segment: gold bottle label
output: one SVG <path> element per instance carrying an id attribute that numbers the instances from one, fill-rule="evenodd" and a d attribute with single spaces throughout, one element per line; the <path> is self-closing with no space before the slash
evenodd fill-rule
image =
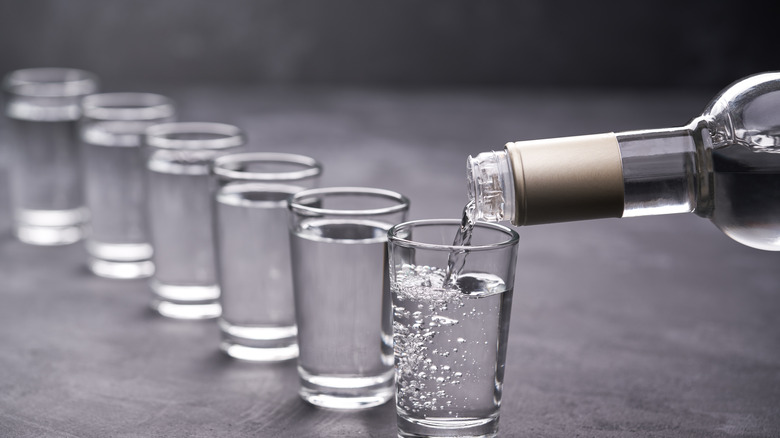
<path id="1" fill-rule="evenodd" d="M 622 216 L 624 209 L 624 187 L 621 157 L 617 138 L 614 133 L 525 141 L 508 143 L 506 147 L 513 169 L 515 184 L 516 209 L 513 222 L 517 226 Z"/>

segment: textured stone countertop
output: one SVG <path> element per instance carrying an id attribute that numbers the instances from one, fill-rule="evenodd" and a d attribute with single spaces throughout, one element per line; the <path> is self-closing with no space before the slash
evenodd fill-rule
<path id="1" fill-rule="evenodd" d="M 707 221 L 690 214 L 660 217 L 603 220 L 519 228 L 521 238 L 499 435 L 508 437 L 780 437 L 780 254 L 754 250 L 732 242 Z M 339 412 L 316 409 L 298 399 L 295 362 L 267 365 L 232 361 L 219 352 L 216 323 L 170 321 L 148 311 L 149 291 L 145 281 L 114 281 L 92 277 L 84 267 L 85 251 L 80 244 L 47 249 L 20 244 L 11 236 L 7 184 L 0 187 L 0 437 L 395 437 L 394 404 L 360 412 Z M 322 160 L 325 168 L 322 184 L 376 186 L 400 191 L 412 199 L 410 218 L 457 217 L 465 201 L 464 163 L 467 155 L 502 147 L 505 141 L 670 126 L 684 123 L 703 108 L 710 96 L 680 93 L 521 91 L 270 90 L 259 88 L 161 88 L 148 90 L 169 94 L 179 103 L 183 120 L 224 121 L 244 127 L 251 140 L 251 149 L 305 153 Z"/>

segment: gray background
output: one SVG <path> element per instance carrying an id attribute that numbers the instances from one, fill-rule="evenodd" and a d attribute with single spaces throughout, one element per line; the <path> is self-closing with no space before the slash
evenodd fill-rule
<path id="1" fill-rule="evenodd" d="M 609 0 L 594 2 L 556 0 L 540 1 L 405 0 L 385 1 L 343 0 L 187 0 L 101 0 L 0 0 L 0 73 L 28 66 L 72 66 L 91 70 L 103 78 L 108 89 L 160 82 L 377 85 L 408 86 L 633 87 L 704 87 L 715 90 L 743 75 L 778 68 L 778 36 L 770 2 L 732 1 L 631 1 Z"/>
<path id="2" fill-rule="evenodd" d="M 76 66 L 98 73 L 107 91 L 144 90 L 169 94 L 177 103 L 183 120 L 228 121 L 246 129 L 252 149 L 305 153 L 324 162 L 323 185 L 366 185 L 398 190 L 412 199 L 411 218 L 455 217 L 465 202 L 463 166 L 466 155 L 500 147 L 511 140 L 668 126 L 683 123 L 702 109 L 715 91 L 743 75 L 778 67 L 776 27 L 766 3 L 734 2 L 392 1 L 80 1 L 0 0 L 0 72 L 31 66 Z M 753 250 L 732 242 L 705 220 L 691 214 L 536 226 L 517 230 L 521 235 L 500 428 L 503 437 L 776 437 L 780 435 L 780 275 L 778 254 Z M 94 277 L 85 269 L 82 245 L 42 249 L 21 244 L 12 237 L 7 188 L 0 183 L 0 437 L 389 437 L 395 434 L 393 404 L 353 414 L 316 409 L 299 400 L 295 363 L 269 365 L 234 362 L 218 352 L 218 330 L 214 322 L 180 322 L 157 317 L 148 310 L 149 291 L 145 281 L 111 281 Z"/>

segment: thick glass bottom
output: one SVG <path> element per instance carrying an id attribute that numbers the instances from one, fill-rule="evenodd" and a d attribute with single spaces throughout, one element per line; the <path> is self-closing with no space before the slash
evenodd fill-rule
<path id="1" fill-rule="evenodd" d="M 100 277 L 112 279 L 137 279 L 150 277 L 154 272 L 154 265 L 150 260 L 135 262 L 120 262 L 91 258 L 88 262 L 88 266 L 91 272 Z"/>
<path id="2" fill-rule="evenodd" d="M 377 376 L 322 376 L 309 373 L 299 366 L 300 385 L 299 394 L 304 400 L 313 405 L 325 408 L 343 410 L 352 410 L 369 408 L 381 405 L 393 398 L 394 392 L 394 373 L 392 369 L 387 372 Z"/>
<path id="3" fill-rule="evenodd" d="M 297 344 L 289 345 L 285 347 L 271 348 L 256 348 L 230 342 L 223 340 L 220 345 L 220 349 L 230 357 L 241 360 L 257 362 L 274 362 L 290 360 L 298 357 L 299 352 Z"/>
<path id="4" fill-rule="evenodd" d="M 41 227 L 17 225 L 15 232 L 18 239 L 22 242 L 27 244 L 43 246 L 50 246 L 67 245 L 77 242 L 82 239 L 83 233 L 80 226 L 66 227 Z"/>
<path id="5" fill-rule="evenodd" d="M 150 284 L 154 296 L 151 302 L 151 308 L 163 316 L 175 319 L 212 319 L 221 316 L 221 306 L 218 301 L 220 291 L 217 285 L 175 285 L 163 283 L 153 279 Z"/>
<path id="6" fill-rule="evenodd" d="M 104 278 L 119 279 L 130 279 L 147 278 L 154 274 L 154 263 L 150 260 L 153 251 L 151 245 L 147 243 L 132 243 L 128 244 L 106 243 L 92 239 L 88 239 L 85 246 L 90 256 L 88 267 L 94 274 Z"/>
<path id="7" fill-rule="evenodd" d="M 446 437 L 491 438 L 497 436 L 498 430 L 498 414 L 485 418 L 430 417 L 418 418 L 411 415 L 399 408 L 397 419 L 399 438 Z"/>
<path id="8" fill-rule="evenodd" d="M 21 242 L 33 245 L 50 246 L 65 245 L 77 242 L 83 237 L 83 224 L 87 216 L 86 210 L 81 208 L 64 210 L 34 210 L 20 209 L 15 212 L 15 234 Z"/>
<path id="9" fill-rule="evenodd" d="M 289 360 L 298 357 L 297 330 L 295 325 L 287 326 L 243 326 L 229 323 L 223 317 L 219 321 L 222 339 L 220 349 L 231 357 L 242 360 L 264 362 Z"/>

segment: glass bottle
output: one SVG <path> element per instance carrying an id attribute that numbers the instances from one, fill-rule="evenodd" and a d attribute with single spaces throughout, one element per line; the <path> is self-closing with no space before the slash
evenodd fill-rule
<path id="1" fill-rule="evenodd" d="M 677 213 L 694 213 L 710 220 L 731 238 L 745 245 L 763 250 L 780 251 L 780 72 L 769 72 L 744 78 L 722 91 L 706 108 L 702 114 L 681 127 L 515 142 L 508 143 L 503 151 L 484 152 L 467 159 L 468 196 L 474 205 L 474 220 L 494 221 L 509 220 L 516 226 L 612 217 L 625 217 Z"/>

